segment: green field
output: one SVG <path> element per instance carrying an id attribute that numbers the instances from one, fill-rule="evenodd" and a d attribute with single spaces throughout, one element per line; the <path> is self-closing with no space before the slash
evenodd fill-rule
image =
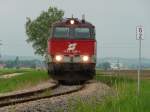
<path id="1" fill-rule="evenodd" d="M 80 101 L 79 102 L 76 106 L 76 110 L 72 110 L 72 111 L 79 112 L 150 112 L 150 80 L 146 79 L 148 80 L 145 79 L 141 81 L 141 89 L 139 97 L 137 94 L 137 84 L 136 80 L 132 79 L 131 79 L 128 77 L 120 77 L 114 76 L 112 77 L 108 76 L 104 76 L 104 74 L 97 74 L 96 79 L 97 80 L 105 83 L 112 87 L 116 92 L 116 96 L 110 97 L 106 97 L 104 101 L 102 102 L 96 102 L 95 100 L 95 103 L 87 103 Z"/>
<path id="2" fill-rule="evenodd" d="M 49 79 L 49 78 L 46 71 L 39 71 L 33 70 L 29 70 L 27 71 L 23 71 L 23 75 L 17 76 L 11 77 L 13 78 L 4 79 L 0 79 L 0 93 L 3 93 L 12 91 L 21 89 L 30 87 L 40 83 L 40 82 L 44 82 L 44 81 Z M 12 73 L 14 71 L 9 70 L 8 71 Z"/>
<path id="3" fill-rule="evenodd" d="M 105 98 L 104 102 L 94 101 L 95 103 L 86 103 L 82 101 L 80 101 L 75 105 L 69 107 L 71 112 L 150 112 L 150 82 L 149 78 L 147 79 L 143 79 L 141 82 L 141 89 L 140 94 L 141 95 L 137 96 L 137 84 L 136 80 L 127 76 L 127 77 L 123 75 L 119 76 L 115 75 L 116 76 L 109 76 L 106 71 L 106 73 L 102 73 L 98 71 L 95 79 L 104 83 L 105 83 L 111 87 L 116 91 L 116 96 L 110 97 L 110 96 Z M 31 87 L 29 86 L 33 86 L 41 82 L 43 82 L 49 79 L 49 78 L 46 71 L 39 71 L 33 70 L 29 70 L 27 71 L 23 71 L 24 74 L 23 75 L 17 76 L 7 79 L 0 79 L 0 93 L 3 93 L 21 89 Z M 12 73 L 14 71 L 8 70 L 9 71 Z"/>

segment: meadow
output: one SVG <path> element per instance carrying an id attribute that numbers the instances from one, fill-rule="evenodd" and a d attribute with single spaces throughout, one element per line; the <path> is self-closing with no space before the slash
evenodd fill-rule
<path id="1" fill-rule="evenodd" d="M 19 72 L 21 72 L 24 74 L 22 75 L 16 76 L 6 79 L 0 78 L 0 93 L 4 93 L 13 91 L 21 89 L 28 88 L 35 85 L 40 84 L 38 83 L 43 82 L 49 79 L 49 78 L 46 71 L 29 70 L 28 70 L 19 70 Z M 15 70 L 8 70 L 9 73 L 16 72 Z M 5 74 L 7 71 L 5 72 L 4 70 Z M 18 72 L 18 70 L 16 71 Z"/>
<path id="2" fill-rule="evenodd" d="M 116 95 L 114 96 L 106 96 L 103 101 L 92 101 L 91 103 L 87 103 L 79 100 L 79 102 L 75 105 L 69 107 L 71 112 L 150 112 L 150 83 L 149 74 L 150 72 L 146 71 L 141 72 L 144 73 L 142 77 L 144 76 L 141 81 L 140 93 L 141 94 L 137 95 L 137 79 L 136 81 L 137 72 L 132 70 L 130 71 L 119 71 L 119 75 L 117 71 L 97 71 L 97 74 L 95 78 L 96 80 L 104 83 L 108 85 L 115 90 Z M 45 81 L 50 79 L 49 78 L 46 71 L 29 70 L 27 71 L 22 71 L 23 75 L 17 76 L 7 79 L 0 79 L 0 93 L 3 93 L 21 89 L 30 87 Z M 4 71 L 8 73 L 16 72 L 15 70 L 9 70 L 8 71 Z"/>
<path id="3" fill-rule="evenodd" d="M 97 102 L 96 100 L 94 104 L 92 100 L 92 103 L 86 103 L 82 101 L 80 101 L 74 106 L 75 110 L 71 110 L 71 111 L 76 112 L 150 112 L 150 80 L 148 79 L 142 79 L 141 84 L 140 90 L 140 94 L 138 96 L 137 91 L 137 81 L 134 79 L 129 77 L 128 74 L 126 77 L 125 75 L 117 76 L 117 74 L 113 76 L 109 76 L 110 74 L 109 75 L 104 73 L 104 70 L 102 74 L 102 72 L 98 71 L 95 79 L 104 83 L 105 83 L 111 87 L 116 91 L 116 95 L 114 96 L 108 96 L 103 100 L 105 101 Z M 127 74 L 129 73 L 127 72 L 126 72 Z M 131 74 L 130 72 L 129 74 Z M 70 108 L 72 108 L 71 106 Z"/>

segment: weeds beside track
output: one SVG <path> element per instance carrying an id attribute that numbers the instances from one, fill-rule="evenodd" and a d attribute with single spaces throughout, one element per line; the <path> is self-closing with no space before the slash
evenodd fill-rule
<path id="1" fill-rule="evenodd" d="M 46 71 L 42 71 L 30 70 L 31 71 L 27 71 L 22 74 L 24 75 L 16 76 L 11 78 L 5 79 L 0 79 L 0 93 L 4 93 L 18 90 L 28 88 L 32 86 L 34 86 L 42 82 L 44 82 L 48 80 L 49 80 L 49 79 L 48 75 Z"/>
<path id="2" fill-rule="evenodd" d="M 120 76 L 114 75 L 116 76 L 107 76 L 110 74 L 103 74 L 99 74 L 96 76 L 96 80 L 107 84 L 113 88 L 116 92 L 116 96 L 110 97 L 106 97 L 104 101 L 102 102 L 93 101 L 96 103 L 94 103 L 92 102 L 87 104 L 87 103 L 80 101 L 76 106 L 75 104 L 76 111 L 74 112 L 150 112 L 150 105 L 149 107 L 150 101 L 150 81 L 149 79 L 145 79 L 141 80 L 140 94 L 138 97 L 137 92 L 137 82 L 135 79 L 128 77 Z"/>

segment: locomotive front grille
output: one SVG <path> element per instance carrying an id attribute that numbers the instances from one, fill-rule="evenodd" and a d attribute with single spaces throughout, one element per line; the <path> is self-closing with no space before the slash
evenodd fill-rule
<path id="1" fill-rule="evenodd" d="M 68 56 L 64 56 L 63 61 L 66 62 L 70 62 L 71 58 Z"/>
<path id="2" fill-rule="evenodd" d="M 80 56 L 77 56 L 73 57 L 73 62 L 77 62 L 76 63 L 81 61 L 81 60 Z"/>
<path id="3" fill-rule="evenodd" d="M 71 62 L 69 63 L 75 62 L 76 63 L 81 61 L 81 60 L 80 56 L 74 56 L 72 57 L 68 56 L 64 56 L 63 61 L 64 62 Z"/>

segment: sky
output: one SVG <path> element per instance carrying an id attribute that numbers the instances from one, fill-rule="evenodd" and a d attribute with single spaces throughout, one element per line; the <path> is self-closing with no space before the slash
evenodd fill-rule
<path id="1" fill-rule="evenodd" d="M 54 6 L 65 11 L 64 17 L 71 17 L 72 13 L 74 17 L 81 18 L 84 13 L 86 20 L 94 24 L 96 28 L 97 48 L 97 52 L 98 57 L 114 57 L 133 58 L 137 58 L 138 56 L 139 41 L 136 38 L 136 26 L 140 25 L 144 25 L 144 40 L 142 40 L 142 57 L 150 58 L 150 1 L 148 0 L 0 0 L 0 38 L 2 44 L 3 44 L 0 48 L 0 53 L 7 55 L 30 56 L 35 56 L 34 51 L 31 44 L 26 43 L 27 36 L 25 33 L 25 29 L 26 17 L 30 17 L 31 19 L 35 19 L 42 11 L 46 11 L 50 6 Z"/>

